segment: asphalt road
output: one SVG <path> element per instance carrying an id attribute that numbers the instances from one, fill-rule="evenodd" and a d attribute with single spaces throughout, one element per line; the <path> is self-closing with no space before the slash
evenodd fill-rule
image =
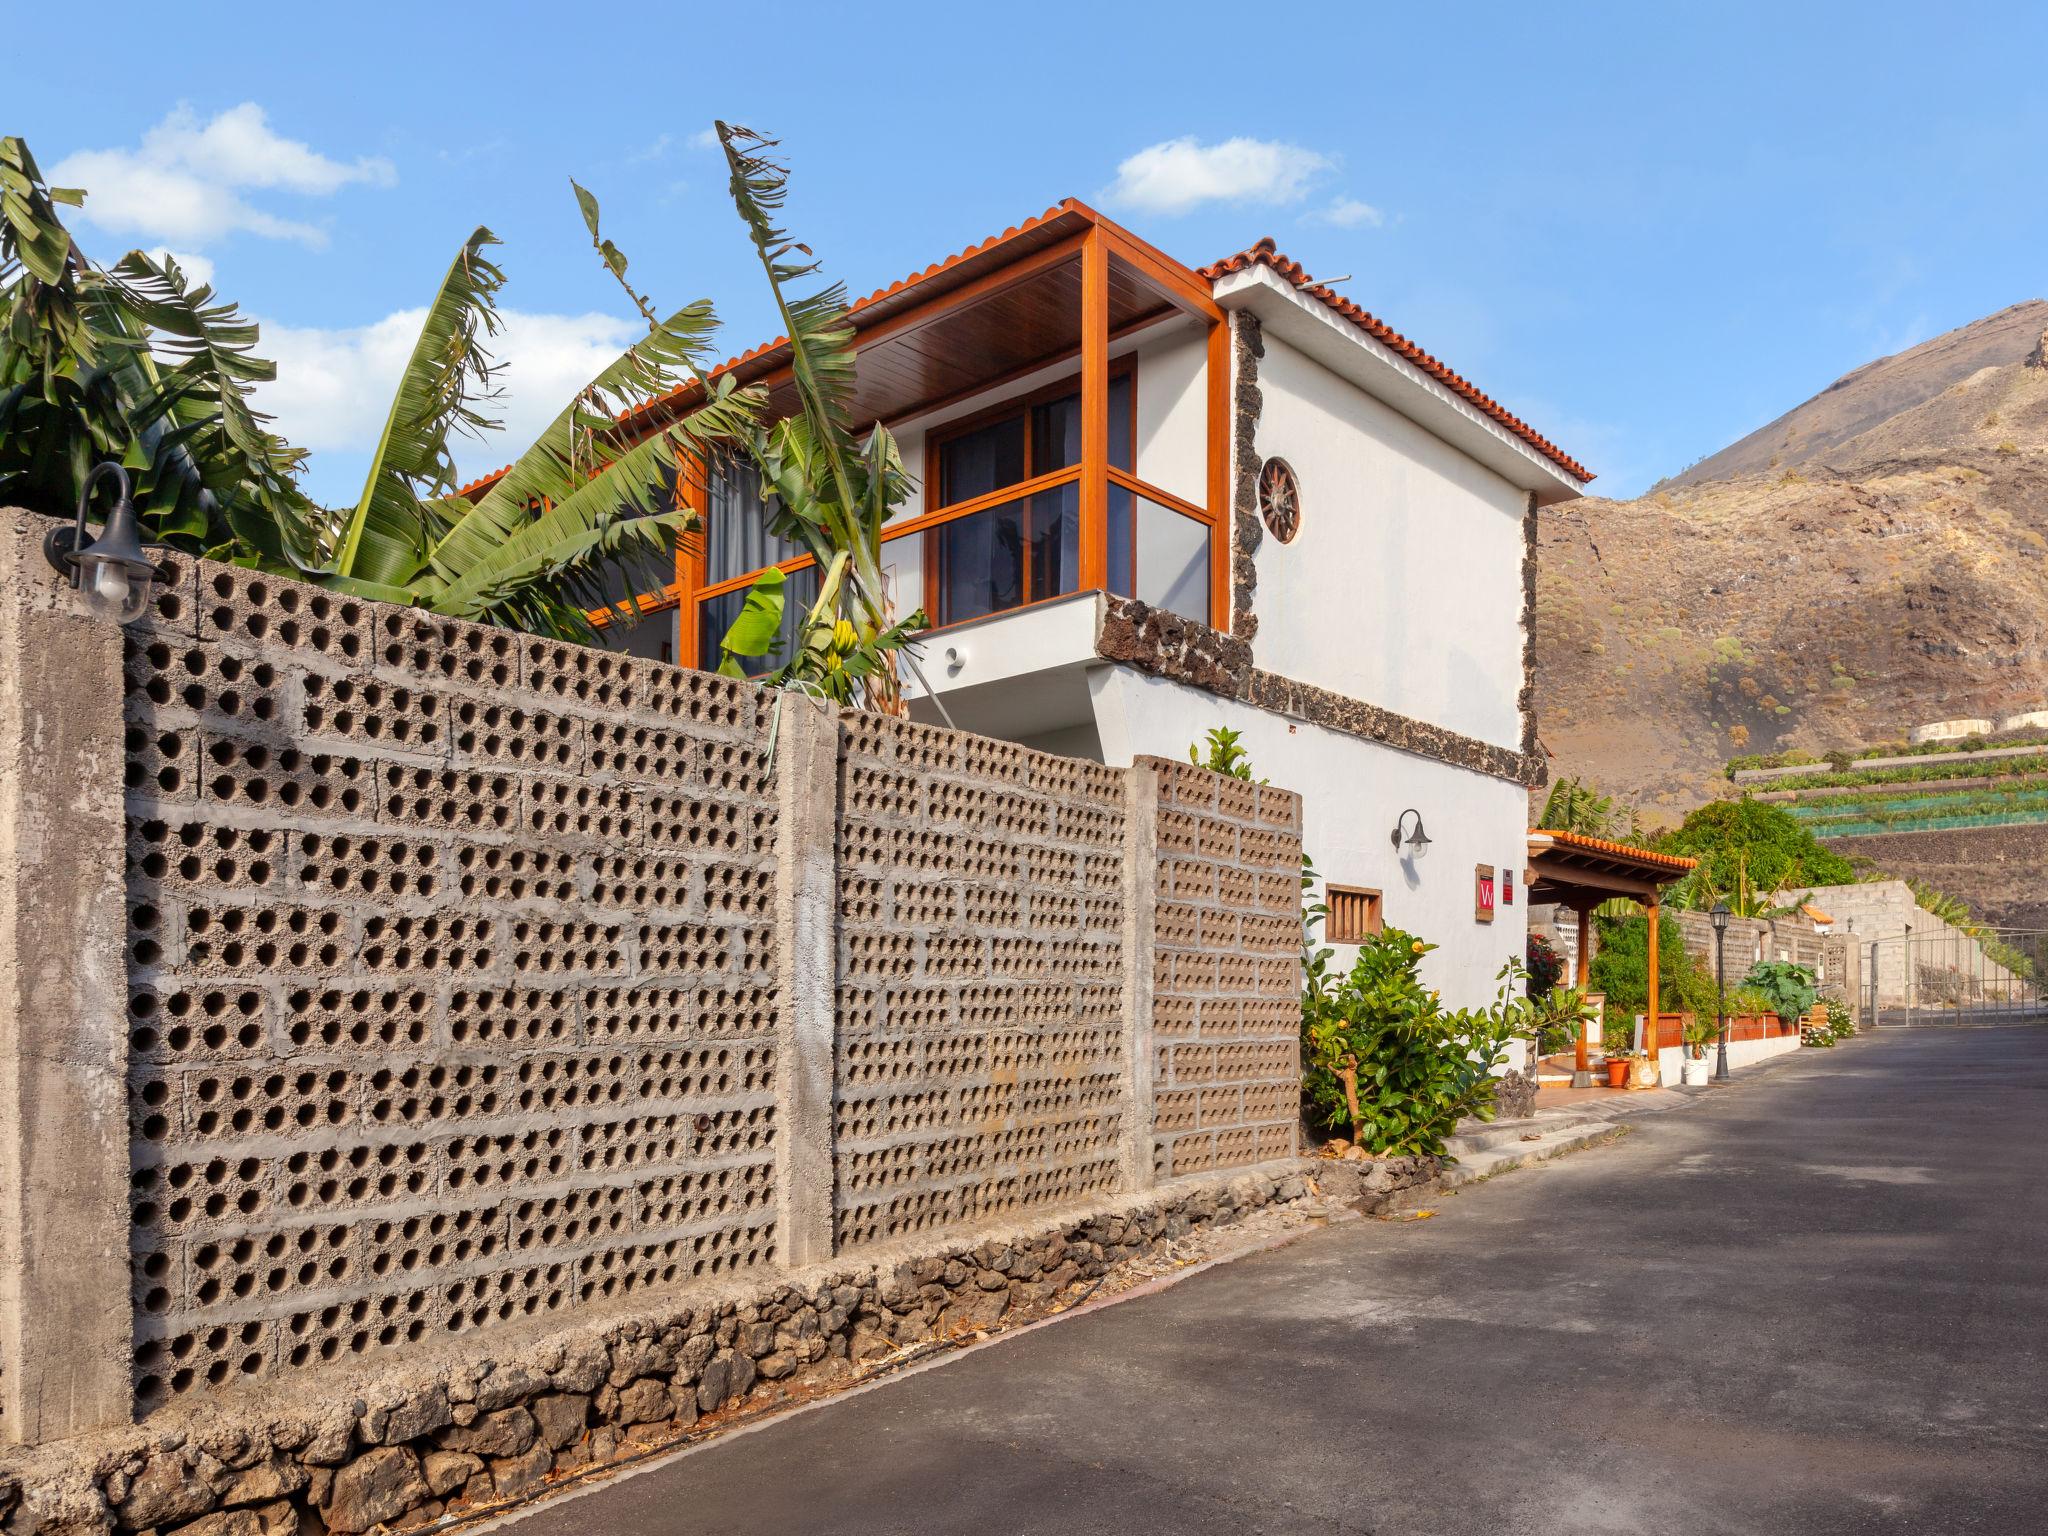
<path id="1" fill-rule="evenodd" d="M 1794 1057 L 1683 1111 L 1646 1117 L 1624 1141 L 1470 1187 L 1425 1222 L 1341 1224 L 1139 1299 L 1059 1323 L 547 1506 L 511 1526 L 519 1535 L 956 1532 L 1412 1533 L 2032 1533 L 2048 1525 L 2048 1028 L 1896 1032 Z"/>

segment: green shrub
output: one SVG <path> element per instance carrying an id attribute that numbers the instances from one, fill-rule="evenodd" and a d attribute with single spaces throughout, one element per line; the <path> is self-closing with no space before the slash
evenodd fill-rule
<path id="1" fill-rule="evenodd" d="M 1241 732 L 1225 727 L 1214 727 L 1206 733 L 1205 742 L 1191 745 L 1189 751 L 1189 761 L 1198 766 L 1244 781 L 1251 781 L 1253 777 L 1248 752 L 1241 746 Z"/>
<path id="2" fill-rule="evenodd" d="M 1659 851 L 1697 858 L 1700 867 L 1687 879 L 1691 889 L 1730 893 L 1746 890 L 1765 894 L 1796 886 L 1823 886 L 1853 883 L 1854 873 L 1845 859 L 1822 846 L 1810 831 L 1782 807 L 1745 799 L 1710 803 L 1693 812 L 1677 830 L 1659 841 Z"/>
<path id="3" fill-rule="evenodd" d="M 1774 1012 L 1771 998 L 1755 986 L 1739 985 L 1729 989 L 1726 1006 L 1726 1011 L 1730 1017 L 1757 1017 Z"/>
<path id="4" fill-rule="evenodd" d="M 1557 987 L 1547 991 L 1530 993 L 1531 1031 L 1537 1039 L 1539 1051 L 1544 1054 L 1573 1050 L 1582 1031 L 1587 1014 L 1586 995 L 1575 988 Z"/>
<path id="5" fill-rule="evenodd" d="M 1606 995 L 1609 1014 L 1631 1019 L 1636 1013 L 1647 1012 L 1647 916 L 1638 912 L 1626 917 L 1595 916 L 1598 943 L 1589 970 L 1591 988 Z M 1687 953 L 1676 919 L 1667 911 L 1662 914 L 1659 933 L 1659 988 L 1661 1012 L 1714 1012 L 1715 991 L 1712 979 Z"/>
<path id="6" fill-rule="evenodd" d="M 1465 1118 L 1492 1119 L 1495 1082 L 1491 1070 L 1505 1059 L 1508 1042 L 1528 1035 L 1532 1008 L 1519 994 L 1523 966 L 1512 959 L 1500 974 L 1503 986 L 1492 1008 L 1449 1012 L 1418 977 L 1419 960 L 1434 947 L 1409 933 L 1389 928 L 1361 946 L 1352 970 L 1338 981 L 1314 978 L 1304 995 L 1302 1045 L 1305 1109 L 1314 1122 L 1346 1134 L 1375 1155 L 1442 1155 L 1446 1139 Z"/>
<path id="7" fill-rule="evenodd" d="M 1812 1008 L 1819 994 L 1812 971 L 1803 966 L 1787 961 L 1765 961 L 1755 964 L 1744 979 L 1745 986 L 1754 988 L 1767 1000 L 1770 1010 L 1787 1022 L 1800 1018 Z"/>

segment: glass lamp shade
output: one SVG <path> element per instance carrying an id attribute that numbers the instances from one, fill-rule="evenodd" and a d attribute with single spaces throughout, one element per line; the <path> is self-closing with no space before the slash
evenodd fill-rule
<path id="1" fill-rule="evenodd" d="M 101 554 L 93 546 L 73 558 L 77 568 L 78 587 L 91 613 L 124 624 L 139 619 L 147 609 L 151 598 L 153 570 L 147 562 L 132 564 L 118 556 Z"/>
<path id="2" fill-rule="evenodd" d="M 1432 841 L 1426 834 L 1419 811 L 1410 809 L 1403 812 L 1397 821 L 1391 840 L 1399 856 L 1410 861 L 1419 860 L 1424 857 Z M 1411 817 L 1413 821 L 1413 830 L 1404 841 L 1402 834 Z"/>
<path id="3" fill-rule="evenodd" d="M 1725 930 L 1729 917 L 1729 910 L 1724 903 L 1717 903 L 1711 910 L 1710 916 L 1713 928 L 1717 931 Z"/>

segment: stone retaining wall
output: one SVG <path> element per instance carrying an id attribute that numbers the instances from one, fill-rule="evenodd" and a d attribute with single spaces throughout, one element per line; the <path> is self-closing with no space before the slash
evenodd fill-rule
<path id="1" fill-rule="evenodd" d="M 1309 1205 L 1314 1189 L 1300 1172 L 1284 1169 L 1209 1179 L 1049 1226 L 998 1230 L 977 1241 L 937 1244 L 916 1258 L 891 1255 L 699 1296 L 654 1295 L 634 1315 L 579 1324 L 367 1381 L 338 1376 L 324 1394 L 267 1399 L 241 1414 L 173 1425 L 158 1421 L 18 1454 L 0 1475 L 0 1518 L 10 1535 L 161 1532 L 165 1536 L 279 1536 L 408 1528 L 531 1496 L 576 1475 L 856 1379 L 864 1369 L 910 1346 L 1022 1323 L 1085 1298 L 1104 1278 L 1194 1232 L 1233 1225 L 1267 1207 Z M 1362 1164 L 1355 1181 L 1370 1185 L 1373 1168 Z"/>

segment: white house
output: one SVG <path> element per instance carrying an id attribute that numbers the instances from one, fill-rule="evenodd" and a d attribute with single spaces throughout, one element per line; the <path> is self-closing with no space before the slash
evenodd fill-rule
<path id="1" fill-rule="evenodd" d="M 1240 731 L 1256 773 L 1304 794 L 1306 844 L 1348 924 L 1397 924 L 1439 945 L 1426 973 L 1454 1005 L 1487 1001 L 1500 965 L 1525 947 L 1526 790 L 1543 778 L 1531 701 L 1535 520 L 1540 506 L 1580 495 L 1590 472 L 1450 369 L 1278 253 L 1269 240 L 1199 271 L 1180 264 L 1071 199 L 854 305 L 859 348 L 855 415 L 890 426 L 921 489 L 887 531 L 883 557 L 899 612 L 923 605 L 937 626 L 919 653 L 934 694 L 914 699 L 919 716 L 1115 765 L 1147 753 L 1181 757 L 1214 726 Z M 764 536 L 754 488 L 726 475 L 705 493 L 703 545 L 640 602 L 650 621 L 618 631 L 622 648 L 707 665 L 754 572 L 774 561 L 804 594 L 809 562 Z M 787 389 L 787 347 L 778 341 L 727 364 L 740 379 Z"/>

